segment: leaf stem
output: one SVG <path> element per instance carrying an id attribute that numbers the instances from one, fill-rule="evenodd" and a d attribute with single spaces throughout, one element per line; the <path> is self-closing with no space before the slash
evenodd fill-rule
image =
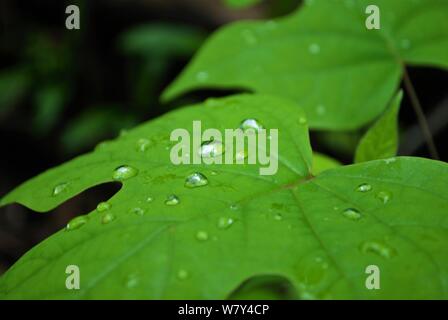
<path id="1" fill-rule="evenodd" d="M 405 66 L 403 69 L 403 78 L 404 86 L 407 92 L 410 99 L 411 104 L 415 112 L 420 126 L 427 144 L 430 154 L 433 159 L 439 160 L 440 158 L 435 144 L 432 135 L 431 131 L 424 113 L 419 99 L 416 92 L 406 68 Z"/>

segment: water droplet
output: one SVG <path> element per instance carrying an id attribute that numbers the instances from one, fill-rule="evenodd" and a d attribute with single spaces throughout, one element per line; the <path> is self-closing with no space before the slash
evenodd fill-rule
<path id="1" fill-rule="evenodd" d="M 308 47 L 310 53 L 314 55 L 319 54 L 321 49 L 319 45 L 317 43 L 313 43 L 309 45 L 309 49 Z"/>
<path id="2" fill-rule="evenodd" d="M 387 164 L 394 163 L 396 160 L 396 158 L 395 158 L 391 157 L 393 158 L 384 159 L 383 161 Z"/>
<path id="3" fill-rule="evenodd" d="M 230 208 L 232 211 L 235 211 L 239 210 L 239 205 L 237 204 L 232 204 L 231 203 Z"/>
<path id="4" fill-rule="evenodd" d="M 138 170 L 135 168 L 130 166 L 124 165 L 122 166 L 120 166 L 114 170 L 112 177 L 114 180 L 119 181 L 123 181 L 133 177 L 137 175 L 138 174 Z"/>
<path id="5" fill-rule="evenodd" d="M 128 276 L 126 280 L 125 286 L 129 289 L 137 287 L 139 283 L 139 280 L 137 276 L 138 275 L 132 274 Z"/>
<path id="6" fill-rule="evenodd" d="M 205 71 L 201 71 L 196 74 L 196 80 L 200 82 L 204 82 L 208 80 L 209 76 L 208 72 Z"/>
<path id="7" fill-rule="evenodd" d="M 274 219 L 278 221 L 280 221 L 284 218 L 283 217 L 280 213 L 278 213 L 274 215 Z"/>
<path id="8" fill-rule="evenodd" d="M 137 151 L 144 152 L 148 149 L 150 145 L 150 141 L 147 139 L 142 138 L 137 141 L 136 146 Z"/>
<path id="9" fill-rule="evenodd" d="M 299 120 L 299 124 L 303 125 L 307 123 L 307 119 L 304 117 L 300 117 Z"/>
<path id="10" fill-rule="evenodd" d="M 206 106 L 209 107 L 216 107 L 220 105 L 221 103 L 218 99 L 212 98 L 208 98 L 205 102 Z"/>
<path id="11" fill-rule="evenodd" d="M 240 129 L 241 129 L 245 132 L 250 129 L 255 131 L 256 132 L 257 132 L 264 128 L 263 127 L 259 121 L 255 119 L 246 119 L 242 121 L 240 125 Z"/>
<path id="12" fill-rule="evenodd" d="M 169 206 L 173 206 L 179 204 L 180 202 L 180 200 L 176 195 L 172 194 L 173 195 L 169 195 L 165 201 L 165 204 Z"/>
<path id="13" fill-rule="evenodd" d="M 246 43 L 246 44 L 251 45 L 255 45 L 258 41 L 256 37 L 252 31 L 248 29 L 244 29 L 241 33 L 241 34 L 243 38 Z"/>
<path id="14" fill-rule="evenodd" d="M 67 231 L 71 231 L 79 228 L 86 224 L 88 220 L 88 216 L 84 215 L 73 218 L 67 225 L 66 228 Z"/>
<path id="15" fill-rule="evenodd" d="M 232 224 L 233 226 L 234 221 L 231 217 L 221 217 L 218 219 L 217 226 L 220 229 L 228 229 Z"/>
<path id="16" fill-rule="evenodd" d="M 185 183 L 185 187 L 192 188 L 208 185 L 208 180 L 202 173 L 196 172 L 192 174 L 191 174 L 186 178 Z"/>
<path id="17" fill-rule="evenodd" d="M 356 189 L 357 191 L 362 192 L 367 192 L 372 190 L 372 186 L 370 184 L 364 183 L 362 184 L 360 184 Z"/>
<path id="18" fill-rule="evenodd" d="M 321 104 L 317 106 L 316 109 L 316 113 L 321 116 L 325 114 L 326 112 L 326 107 L 323 105 Z"/>
<path id="19" fill-rule="evenodd" d="M 385 204 L 391 200 L 392 196 L 392 194 L 390 192 L 386 191 L 381 191 L 376 194 L 376 198 L 380 200 L 383 204 Z"/>
<path id="20" fill-rule="evenodd" d="M 213 176 L 214 176 L 218 175 L 218 172 L 216 171 L 212 171 L 209 173 Z"/>
<path id="21" fill-rule="evenodd" d="M 59 195 L 67 190 L 68 186 L 68 183 L 62 183 L 60 184 L 59 184 L 53 188 L 52 195 L 55 196 Z"/>
<path id="22" fill-rule="evenodd" d="M 136 208 L 131 208 L 129 211 L 129 213 L 134 214 L 139 216 L 143 216 L 145 211 L 142 208 L 138 207 L 134 207 Z"/>
<path id="23" fill-rule="evenodd" d="M 352 208 L 346 208 L 342 213 L 343 216 L 349 219 L 354 220 L 358 220 L 362 218 L 362 216 L 358 209 Z"/>
<path id="24" fill-rule="evenodd" d="M 222 142 L 221 142 L 217 140 L 212 140 L 204 142 L 203 142 L 200 148 L 199 149 L 199 155 L 203 158 L 213 158 L 223 154 L 224 150 Z"/>
<path id="25" fill-rule="evenodd" d="M 390 258 L 396 255 L 397 254 L 395 250 L 395 249 L 392 248 L 383 243 L 375 241 L 367 241 L 369 242 L 364 242 L 361 246 L 361 251 L 364 253 L 373 253 L 381 256 L 385 258 Z"/>
<path id="26" fill-rule="evenodd" d="M 198 231 L 196 234 L 196 239 L 200 241 L 204 241 L 208 240 L 209 237 L 207 232 L 205 231 Z"/>
<path id="27" fill-rule="evenodd" d="M 146 199 L 146 202 L 149 203 L 153 202 L 154 200 L 154 198 L 150 196 L 149 195 Z"/>
<path id="28" fill-rule="evenodd" d="M 108 210 L 112 207 L 111 206 L 108 202 L 101 202 L 97 205 L 96 210 L 99 212 L 103 212 Z"/>
<path id="29" fill-rule="evenodd" d="M 177 277 L 179 280 L 183 280 L 187 279 L 189 275 L 188 271 L 184 270 L 185 269 L 180 269 L 177 273 Z"/>
<path id="30" fill-rule="evenodd" d="M 246 159 L 248 156 L 248 152 L 247 154 L 246 150 L 240 150 L 238 151 L 237 151 L 235 155 L 235 159 L 236 161 L 240 161 Z"/>
<path id="31" fill-rule="evenodd" d="M 110 213 L 107 213 L 103 215 L 101 219 L 101 223 L 103 224 L 107 224 L 115 220 L 115 218 L 116 218 L 114 214 Z"/>

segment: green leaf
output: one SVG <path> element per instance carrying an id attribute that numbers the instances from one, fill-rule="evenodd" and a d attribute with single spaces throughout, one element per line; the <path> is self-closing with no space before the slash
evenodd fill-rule
<path id="1" fill-rule="evenodd" d="M 335 168 L 341 166 L 341 163 L 340 163 L 336 160 L 323 154 L 318 153 L 314 151 L 313 155 L 312 174 L 315 175 L 319 174 L 326 170 Z"/>
<path id="2" fill-rule="evenodd" d="M 226 26 L 212 35 L 187 67 L 162 95 L 163 100 L 170 100 L 188 91 L 202 88 L 247 89 L 258 93 L 273 94 L 290 98 L 306 110 L 311 128 L 342 130 L 356 129 L 371 122 L 383 112 L 399 85 L 404 65 L 448 68 L 448 2 L 439 0 L 404 1 L 400 0 L 312 0 L 291 15 L 281 19 L 270 21 L 241 21 Z M 377 4 L 381 11 L 381 30 L 367 30 L 365 25 L 367 5 Z"/>
<path id="3" fill-rule="evenodd" d="M 2 206 L 16 201 L 37 211 L 48 211 L 84 190 L 102 183 L 112 181 L 115 168 L 125 165 L 134 169 L 117 194 L 86 217 L 84 221 L 76 220 L 78 228 L 59 231 L 24 255 L 0 280 L 0 298 L 58 298 L 69 299 L 128 298 L 151 299 L 157 298 L 220 299 L 228 297 L 247 280 L 257 276 L 273 276 L 288 280 L 300 298 L 448 298 L 448 252 L 446 248 L 448 232 L 447 164 L 418 158 L 395 158 L 330 169 L 315 177 L 311 175 L 312 154 L 302 111 L 289 101 L 267 96 L 241 95 L 210 100 L 203 104 L 177 110 L 140 126 L 117 139 L 101 145 L 94 151 L 48 171 L 26 182 L 1 200 Z M 173 165 L 170 161 L 170 133 L 177 128 L 192 129 L 192 120 L 202 120 L 202 128 L 237 128 L 242 119 L 256 118 L 266 129 L 279 129 L 279 166 L 277 174 L 270 176 L 259 176 L 259 165 Z M 381 269 L 381 290 L 367 290 L 365 268 L 375 264 Z M 67 290 L 65 286 L 67 265 L 78 265 L 81 273 L 80 290 Z M 208 178 L 208 185 L 195 188 L 185 188 L 185 178 L 193 172 L 200 172 Z M 181 201 L 176 205 L 166 205 L 166 198 L 173 194 Z"/>
<path id="4" fill-rule="evenodd" d="M 401 90 L 393 99 L 389 107 L 381 117 L 377 121 L 366 133 L 361 139 L 356 151 L 355 158 L 356 163 L 392 157 L 396 155 L 398 147 L 398 115 L 403 95 Z"/>
<path id="5" fill-rule="evenodd" d="M 240 9 L 246 8 L 252 6 L 261 2 L 263 0 L 224 0 L 225 4 L 231 8 Z"/>
<path id="6" fill-rule="evenodd" d="M 0 74 L 0 116 L 8 112 L 10 108 L 14 106 L 20 98 L 24 96 L 29 86 L 29 76 L 27 72 L 22 68 L 13 68 L 15 69 L 3 70 Z"/>

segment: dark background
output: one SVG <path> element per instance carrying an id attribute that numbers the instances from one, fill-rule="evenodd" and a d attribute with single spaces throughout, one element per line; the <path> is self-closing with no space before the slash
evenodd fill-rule
<path id="1" fill-rule="evenodd" d="M 28 179 L 52 167 L 90 150 L 100 141 L 116 137 L 121 131 L 166 112 L 173 108 L 211 96 L 225 95 L 229 92 L 200 91 L 190 94 L 168 105 L 161 105 L 157 99 L 164 87 L 175 78 L 207 36 L 221 25 L 237 19 L 275 17 L 291 12 L 300 4 L 301 0 L 266 1 L 247 9 L 230 8 L 220 0 L 91 0 L 87 1 L 33 0 L 0 0 L 0 127 L 2 155 L 0 159 L 0 197 Z M 68 201 L 49 213 L 35 213 L 19 205 L 12 205 L 0 209 L 0 274 L 34 245 L 63 227 L 75 214 L 86 213 L 94 209 L 97 203 L 110 197 L 118 190 L 118 185 L 108 184 L 91 189 Z M 442 160 L 448 161 L 448 152 L 444 142 L 448 135 L 448 73 L 440 70 L 420 68 L 408 71 L 424 108 Z M 351 163 L 354 149 L 362 131 L 333 133 L 312 132 L 313 148 L 330 155 L 345 163 Z M 400 155 L 429 156 L 413 110 L 406 95 L 400 114 Z M 81 7 L 81 30 L 68 31 L 65 27 L 65 7 L 71 3 Z"/>

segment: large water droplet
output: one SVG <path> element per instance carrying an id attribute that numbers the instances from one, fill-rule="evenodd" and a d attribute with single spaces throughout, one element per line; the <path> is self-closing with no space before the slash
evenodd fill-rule
<path id="1" fill-rule="evenodd" d="M 196 239 L 200 241 L 204 241 L 208 240 L 209 237 L 207 232 L 201 230 L 196 233 Z"/>
<path id="2" fill-rule="evenodd" d="M 101 202 L 97 205 L 96 210 L 99 212 L 103 212 L 108 210 L 112 207 L 111 206 L 108 202 Z"/>
<path id="3" fill-rule="evenodd" d="M 147 150 L 149 150 L 148 149 L 150 145 L 150 141 L 147 139 L 142 138 L 137 141 L 136 146 L 137 151 L 143 152 Z"/>
<path id="4" fill-rule="evenodd" d="M 179 204 L 180 202 L 180 200 L 176 195 L 172 194 L 173 195 L 169 195 L 165 201 L 165 204 L 169 206 L 174 206 Z"/>
<path id="5" fill-rule="evenodd" d="M 184 269 L 180 269 L 177 273 L 177 277 L 179 280 L 183 280 L 187 279 L 189 275 L 188 271 Z"/>
<path id="6" fill-rule="evenodd" d="M 86 224 L 89 218 L 85 215 L 84 215 L 73 218 L 67 225 L 66 228 L 67 231 L 71 231 L 79 228 Z"/>
<path id="7" fill-rule="evenodd" d="M 246 119 L 242 121 L 240 125 L 240 129 L 241 129 L 245 132 L 248 130 L 253 130 L 256 132 L 257 132 L 264 128 L 263 127 L 261 123 L 258 120 L 254 119 Z"/>
<path id="8" fill-rule="evenodd" d="M 381 256 L 385 258 L 390 258 L 396 255 L 396 251 L 392 248 L 383 243 L 375 241 L 367 241 L 369 242 L 364 242 L 361 246 L 361 251 L 364 253 L 373 253 Z"/>
<path id="9" fill-rule="evenodd" d="M 342 213 L 343 216 L 351 220 L 358 220 L 362 218 L 360 211 L 354 208 L 346 208 Z"/>
<path id="10" fill-rule="evenodd" d="M 52 194 L 53 196 L 57 196 L 66 191 L 68 187 L 68 183 L 61 183 L 57 185 L 53 188 Z"/>
<path id="11" fill-rule="evenodd" d="M 131 166 L 125 165 L 121 166 L 120 166 L 114 170 L 112 177 L 114 180 L 119 181 L 123 181 L 133 177 L 137 175 L 138 174 L 138 170 L 135 168 Z"/>
<path id="12" fill-rule="evenodd" d="M 356 189 L 357 191 L 362 192 L 367 192 L 372 190 L 372 186 L 370 184 L 364 183 L 362 184 L 360 184 Z"/>
<path id="13" fill-rule="evenodd" d="M 213 158 L 223 154 L 224 150 L 222 142 L 217 140 L 212 140 L 204 142 L 203 142 L 199 149 L 199 155 L 203 158 Z"/>
<path id="14" fill-rule="evenodd" d="M 196 172 L 192 174 L 191 174 L 186 178 L 185 183 L 185 187 L 192 188 L 208 185 L 208 180 L 202 173 Z"/>
<path id="15" fill-rule="evenodd" d="M 231 217 L 221 217 L 218 219 L 217 226 L 220 229 L 227 229 L 231 226 L 233 225 L 234 221 Z"/>
<path id="16" fill-rule="evenodd" d="M 392 194 L 390 192 L 386 191 L 380 191 L 376 194 L 376 198 L 378 199 L 384 204 L 388 203 L 391 199 L 392 198 Z"/>
<path id="17" fill-rule="evenodd" d="M 101 223 L 103 224 L 107 224 L 115 220 L 116 219 L 115 215 L 109 212 L 105 214 L 104 214 L 101 219 Z"/>

